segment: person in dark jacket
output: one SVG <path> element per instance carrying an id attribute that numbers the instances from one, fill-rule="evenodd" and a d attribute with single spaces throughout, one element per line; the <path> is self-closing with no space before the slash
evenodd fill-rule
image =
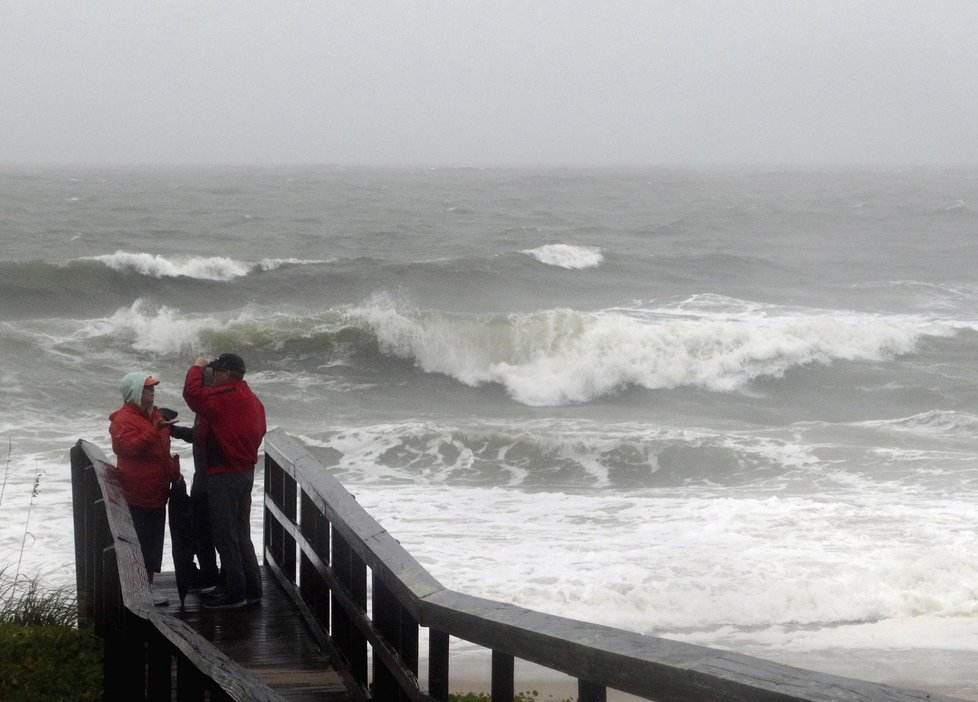
<path id="1" fill-rule="evenodd" d="M 196 415 L 193 427 L 175 425 L 171 427 L 171 436 L 193 445 L 194 473 L 190 491 L 190 515 L 192 548 L 197 560 L 198 568 L 194 574 L 190 590 L 205 590 L 220 584 L 220 574 L 217 562 L 217 555 L 212 539 L 207 494 L 206 453 L 203 442 L 207 434 L 206 421 Z"/>
<path id="2" fill-rule="evenodd" d="M 160 382 L 145 371 L 126 374 L 119 387 L 124 402 L 121 408 L 110 415 L 110 433 L 113 450 L 117 457 L 120 484 L 128 504 L 143 556 L 154 604 L 167 605 L 167 598 L 153 589 L 153 574 L 161 571 L 167 502 L 172 483 L 182 479 L 176 457 L 170 454 L 170 428 L 173 422 L 165 418 L 155 405 L 155 386 Z"/>
<path id="3" fill-rule="evenodd" d="M 194 439 L 203 449 L 206 464 L 207 490 L 212 539 L 220 557 L 223 585 L 204 602 L 206 608 L 235 608 L 262 601 L 261 574 L 251 534 L 251 495 L 259 449 L 266 430 L 265 409 L 244 379 L 245 363 L 238 354 L 226 353 L 213 360 L 201 356 L 187 372 L 183 392 L 186 403 L 198 416 Z M 213 386 L 204 383 L 205 369 L 209 365 L 213 372 Z"/>

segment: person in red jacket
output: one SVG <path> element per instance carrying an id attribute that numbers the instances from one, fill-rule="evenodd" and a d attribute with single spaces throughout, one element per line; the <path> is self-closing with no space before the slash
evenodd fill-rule
<path id="1" fill-rule="evenodd" d="M 186 403 L 199 417 L 195 432 L 202 432 L 196 439 L 203 448 L 212 539 L 220 557 L 223 585 L 203 602 L 206 608 L 234 608 L 260 602 L 263 594 L 260 568 L 251 535 L 251 497 L 259 448 L 266 431 L 265 409 L 244 379 L 245 367 L 243 359 L 235 353 L 225 353 L 212 361 L 201 356 L 187 372 L 183 392 Z M 203 382 L 207 365 L 213 370 L 213 384 L 209 386 Z"/>
<path id="2" fill-rule="evenodd" d="M 174 422 L 163 417 L 155 405 L 155 389 L 159 381 L 144 371 L 126 374 L 119 386 L 124 402 L 121 408 L 110 415 L 110 432 L 113 450 L 117 457 L 120 484 L 129 508 L 143 555 L 154 603 L 158 605 L 167 605 L 167 599 L 152 588 L 154 573 L 161 571 L 167 502 L 171 484 L 181 479 L 178 462 L 170 452 L 170 426 Z"/>

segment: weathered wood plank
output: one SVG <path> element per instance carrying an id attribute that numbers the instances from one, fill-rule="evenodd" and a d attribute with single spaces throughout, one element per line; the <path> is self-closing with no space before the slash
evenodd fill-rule
<path id="1" fill-rule="evenodd" d="M 212 644 L 243 670 L 275 691 L 281 698 L 294 702 L 318 700 L 359 701 L 363 698 L 352 691 L 348 679 L 338 670 L 294 607 L 287 593 L 281 588 L 268 568 L 263 568 L 263 603 L 233 610 L 208 610 L 203 607 L 203 598 L 197 593 L 189 593 L 182 608 L 173 598 L 170 606 L 158 608 L 161 614 L 179 620 Z M 175 592 L 176 586 L 173 573 L 157 576 L 158 587 Z"/>

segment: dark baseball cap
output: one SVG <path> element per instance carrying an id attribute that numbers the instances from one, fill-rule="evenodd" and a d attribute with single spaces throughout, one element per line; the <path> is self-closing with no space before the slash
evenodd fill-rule
<path id="1" fill-rule="evenodd" d="M 232 353 L 226 353 L 220 355 L 209 364 L 212 369 L 216 371 L 234 371 L 244 374 L 246 371 L 245 362 L 239 355 Z"/>

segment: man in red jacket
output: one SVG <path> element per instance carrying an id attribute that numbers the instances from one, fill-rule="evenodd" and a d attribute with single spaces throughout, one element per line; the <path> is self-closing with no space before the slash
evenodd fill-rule
<path id="1" fill-rule="evenodd" d="M 231 352 L 220 356 L 212 362 L 202 357 L 188 370 L 182 394 L 189 408 L 195 412 L 200 420 L 195 431 L 204 432 L 199 438 L 204 450 L 212 538 L 221 560 L 221 569 L 225 584 L 205 600 L 204 607 L 218 609 L 242 607 L 249 603 L 261 602 L 262 594 L 261 575 L 256 553 L 251 537 L 251 496 L 259 448 L 266 431 L 265 411 L 263 405 L 244 380 L 245 364 L 241 357 Z M 204 383 L 205 368 L 209 365 L 213 371 L 213 385 L 209 386 Z"/>

